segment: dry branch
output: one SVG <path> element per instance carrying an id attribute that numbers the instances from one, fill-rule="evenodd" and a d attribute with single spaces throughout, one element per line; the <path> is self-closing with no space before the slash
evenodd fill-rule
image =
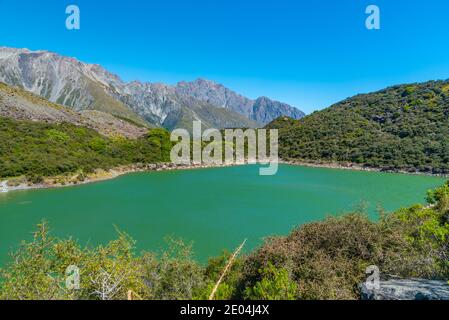
<path id="1" fill-rule="evenodd" d="M 220 277 L 212 291 L 210 297 L 209 295 L 209 300 L 214 300 L 214 297 L 217 290 L 226 274 L 231 267 L 235 259 L 243 248 L 247 241 L 247 239 L 246 238 L 243 242 L 237 249 L 231 257 L 228 263 L 222 273 Z"/>

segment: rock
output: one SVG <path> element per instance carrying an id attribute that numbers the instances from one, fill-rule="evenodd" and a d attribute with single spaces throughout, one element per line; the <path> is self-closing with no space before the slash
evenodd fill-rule
<path id="1" fill-rule="evenodd" d="M 362 300 L 449 300 L 449 287 L 448 283 L 444 281 L 440 281 L 420 279 L 409 279 L 405 280 L 399 279 L 393 279 L 386 281 L 380 281 L 380 289 L 369 289 L 366 284 L 360 285 L 361 297 Z"/>
<path id="2" fill-rule="evenodd" d="M 2 181 L 0 184 L 0 193 L 7 193 L 9 191 L 8 182 L 9 181 Z"/>

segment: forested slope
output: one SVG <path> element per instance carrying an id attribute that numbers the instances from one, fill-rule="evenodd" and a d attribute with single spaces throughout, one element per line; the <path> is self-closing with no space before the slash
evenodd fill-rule
<path id="1" fill-rule="evenodd" d="M 327 109 L 312 114 L 298 121 L 282 117 L 269 124 L 268 128 L 280 128 L 280 156 L 284 159 L 314 161 L 347 162 L 386 169 L 427 172 L 432 173 L 449 173 L 449 81 L 432 81 L 426 83 L 394 86 L 378 92 L 355 96 L 334 105 Z"/>
<path id="2" fill-rule="evenodd" d="M 23 176 L 36 180 L 40 177 L 45 177 L 80 171 L 88 174 L 96 169 L 110 169 L 117 166 L 138 163 L 147 163 L 168 162 L 171 148 L 170 136 L 168 132 L 163 129 L 152 129 L 143 137 L 136 139 L 130 139 L 123 137 L 108 137 L 100 134 L 92 129 L 67 123 L 56 124 L 28 121 L 21 121 L 0 117 L 0 178 Z"/>

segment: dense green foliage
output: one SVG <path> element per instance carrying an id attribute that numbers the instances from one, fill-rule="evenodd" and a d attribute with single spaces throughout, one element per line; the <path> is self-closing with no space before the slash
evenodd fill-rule
<path id="1" fill-rule="evenodd" d="M 270 261 L 264 269 L 258 270 L 261 278 L 253 287 L 246 288 L 245 293 L 245 298 L 251 300 L 294 300 L 297 295 L 298 286 L 291 278 L 291 276 L 286 268 L 275 268 Z"/>
<path id="2" fill-rule="evenodd" d="M 384 276 L 392 275 L 405 278 L 416 277 L 449 280 L 449 187 L 449 183 L 429 193 L 429 199 L 434 206 L 424 207 L 419 205 L 397 211 L 391 214 L 381 214 L 378 222 L 370 221 L 367 216 L 359 213 L 350 214 L 340 217 L 331 217 L 322 222 L 307 224 L 296 229 L 287 237 L 278 237 L 267 240 L 263 246 L 247 258 L 243 272 L 243 282 L 245 287 L 251 287 L 260 280 L 260 270 L 272 264 L 278 268 L 286 268 L 291 275 L 291 279 L 298 284 L 297 299 L 358 299 L 358 284 L 364 281 L 366 268 L 371 265 L 377 265 Z"/>
<path id="3" fill-rule="evenodd" d="M 271 123 L 268 128 L 280 128 L 280 158 L 291 160 L 341 162 L 347 162 L 385 169 L 415 171 L 435 173 L 449 173 L 449 81 L 433 81 L 428 83 L 396 86 L 374 93 L 355 96 L 298 121 L 282 118 Z"/>
<path id="4" fill-rule="evenodd" d="M 69 124 L 48 124 L 39 122 L 19 121 L 0 117 L 0 174 L 0 178 L 23 176 L 27 176 L 31 178 L 53 176 L 81 171 L 88 173 L 98 169 L 110 169 L 117 166 L 138 163 L 145 163 L 168 162 L 172 145 L 170 141 L 170 136 L 168 132 L 162 129 L 151 129 L 145 137 L 135 140 L 127 139 L 120 137 L 108 138 L 90 129 Z"/>
<path id="5" fill-rule="evenodd" d="M 288 236 L 268 238 L 261 247 L 248 255 L 235 260 L 215 294 L 215 299 L 358 299 L 358 285 L 366 279 L 366 267 L 373 265 L 378 266 L 383 276 L 418 277 L 449 280 L 449 183 L 439 188 L 429 192 L 428 197 L 431 206 L 413 206 L 388 215 L 382 213 L 378 222 L 371 221 L 362 213 L 354 213 L 300 226 Z M 168 250 L 162 254 L 144 253 L 137 255 L 134 251 L 134 241 L 121 231 L 117 240 L 95 248 L 81 247 L 76 241 L 56 239 L 49 235 L 47 226 L 44 222 L 39 227 L 32 242 L 23 244 L 0 275 L 0 299 L 128 299 L 130 291 L 134 299 L 207 299 L 229 260 L 230 254 L 226 252 L 221 257 L 211 258 L 206 266 L 198 264 L 192 257 L 191 247 L 180 241 L 171 241 Z M 74 265 L 80 268 L 80 290 L 70 290 L 65 286 L 67 267 Z"/>

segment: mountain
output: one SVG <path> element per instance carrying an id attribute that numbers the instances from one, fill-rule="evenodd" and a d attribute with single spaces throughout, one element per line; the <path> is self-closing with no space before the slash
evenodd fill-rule
<path id="1" fill-rule="evenodd" d="M 89 128 L 94 130 L 105 136 L 112 137 L 119 136 L 134 139 L 144 136 L 148 131 L 147 127 L 117 117 L 105 112 L 93 110 L 86 110 L 78 112 L 68 108 L 51 102 L 41 97 L 19 88 L 10 86 L 0 83 L 0 117 L 13 119 L 23 121 L 41 122 L 51 124 L 69 123 L 76 126 Z"/>
<path id="2" fill-rule="evenodd" d="M 277 101 L 273 101 L 266 97 L 262 97 L 255 100 L 247 98 L 219 84 L 212 81 L 201 79 L 191 82 L 179 82 L 176 87 L 177 91 L 188 96 L 192 96 L 197 99 L 211 104 L 220 107 L 239 113 L 256 122 L 262 124 L 267 124 L 273 120 L 281 116 L 288 116 L 295 119 L 300 119 L 306 115 L 298 109 Z"/>
<path id="3" fill-rule="evenodd" d="M 185 94 L 180 93 L 175 87 L 163 84 L 151 83 L 143 83 L 135 81 L 126 85 L 125 94 L 117 97 L 126 104 L 132 106 L 133 110 L 142 117 L 151 123 L 155 123 L 169 130 L 177 128 L 184 128 L 190 130 L 194 120 L 201 120 L 204 127 L 209 128 L 259 127 L 259 124 L 251 120 L 240 114 L 227 109 L 218 107 Z"/>
<path id="4" fill-rule="evenodd" d="M 83 110 L 79 112 L 52 102 L 20 88 L 9 86 L 0 82 L 0 142 L 0 178 L 13 178 L 16 184 L 41 183 L 47 178 L 47 187 L 56 184 L 71 184 L 83 182 L 87 175 L 102 175 L 99 169 L 107 170 L 130 165 L 137 166 L 169 161 L 171 148 L 170 133 L 163 128 L 149 128 L 101 111 L 93 110 Z"/>
<path id="5" fill-rule="evenodd" d="M 110 93 L 123 84 L 119 79 L 97 65 L 84 64 L 74 59 L 63 57 L 47 51 L 37 51 L 33 52 L 25 49 L 0 48 L 0 82 L 19 87 L 36 94 L 48 100 L 71 108 L 76 111 L 87 110 L 97 110 L 120 116 L 142 124 L 146 123 L 133 110 L 113 97 Z"/>
<path id="6" fill-rule="evenodd" d="M 417 171 L 436 174 L 449 173 L 449 81 L 431 81 L 426 83 L 398 85 L 377 92 L 358 95 L 336 104 L 322 111 L 316 112 L 298 121 L 283 116 L 269 124 L 267 128 L 278 128 L 280 137 L 280 156 L 284 159 L 301 161 L 350 163 L 389 170 Z"/>
<path id="7" fill-rule="evenodd" d="M 204 80 L 198 80 L 190 83 L 182 82 L 175 86 L 171 86 L 163 84 L 134 82 L 125 83 L 117 76 L 98 65 L 85 63 L 47 51 L 31 51 L 27 49 L 17 49 L 0 47 L 0 81 L 10 85 L 16 86 L 41 96 L 51 101 L 71 108 L 76 111 L 95 110 L 104 112 L 130 120 L 141 125 L 155 125 L 171 129 L 179 127 L 191 128 L 193 119 L 203 121 L 205 127 L 223 128 L 232 127 L 257 127 L 267 123 L 280 115 L 287 115 L 298 119 L 304 115 L 300 111 L 287 105 L 267 99 L 262 103 L 245 98 L 218 84 Z"/>

